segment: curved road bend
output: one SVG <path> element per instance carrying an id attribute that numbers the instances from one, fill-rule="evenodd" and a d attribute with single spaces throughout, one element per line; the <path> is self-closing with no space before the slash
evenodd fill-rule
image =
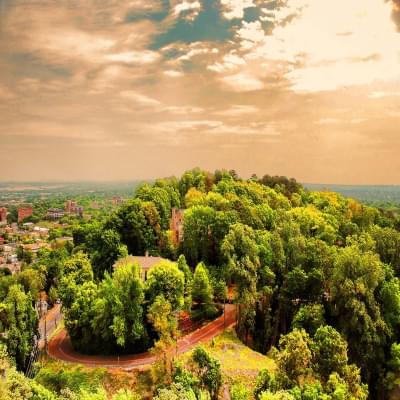
<path id="1" fill-rule="evenodd" d="M 67 334 L 66 330 L 63 330 L 50 341 L 48 348 L 48 353 L 52 358 L 71 363 L 77 363 L 89 367 L 99 367 L 133 369 L 152 364 L 157 358 L 148 352 L 134 355 L 111 356 L 89 355 L 83 355 L 73 350 L 70 339 Z M 180 354 L 185 352 L 196 346 L 198 343 L 209 340 L 223 332 L 224 328 L 235 324 L 235 306 L 227 303 L 225 314 L 204 326 L 178 340 L 178 353 Z"/>

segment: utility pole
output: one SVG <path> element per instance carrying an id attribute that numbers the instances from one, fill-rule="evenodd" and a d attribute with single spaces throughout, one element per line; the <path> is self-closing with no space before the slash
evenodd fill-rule
<path id="1" fill-rule="evenodd" d="M 226 324 L 226 299 L 224 296 L 224 312 L 223 310 L 224 314 L 224 330 L 225 332 Z"/>
<path id="2" fill-rule="evenodd" d="M 47 318 L 45 314 L 44 327 L 45 325 L 45 338 L 44 336 L 45 344 L 45 350 L 47 353 L 48 348 L 47 337 Z"/>

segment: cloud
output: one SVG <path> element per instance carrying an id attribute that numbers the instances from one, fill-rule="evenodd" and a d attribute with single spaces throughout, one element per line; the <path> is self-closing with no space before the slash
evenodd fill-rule
<path id="1" fill-rule="evenodd" d="M 233 105 L 227 109 L 215 112 L 215 114 L 228 117 L 241 117 L 245 115 L 252 114 L 260 112 L 259 108 L 253 105 Z"/>
<path id="2" fill-rule="evenodd" d="M 255 4 L 253 0 L 220 0 L 223 7 L 223 14 L 226 19 L 239 19 L 243 18 L 244 14 L 244 11 L 246 8 L 255 7 Z"/>
<path id="3" fill-rule="evenodd" d="M 236 73 L 238 74 L 228 75 L 221 78 L 221 81 L 227 88 L 237 92 L 246 92 L 259 90 L 263 89 L 264 85 L 262 81 L 255 77 L 249 74 L 243 73 Z"/>
<path id="4" fill-rule="evenodd" d="M 165 111 L 175 114 L 179 115 L 183 115 L 194 114 L 202 113 L 206 110 L 204 109 L 205 108 L 186 105 L 187 106 L 169 106 L 165 107 Z"/>
<path id="5" fill-rule="evenodd" d="M 313 92 L 338 89 L 342 87 L 369 84 L 380 80 L 385 81 L 400 79 L 399 60 L 400 42 L 394 26 L 390 21 L 392 9 L 391 5 L 380 0 L 357 0 L 353 1 L 339 0 L 333 2 L 329 0 L 287 0 L 286 5 L 272 13 L 271 21 L 275 24 L 271 34 L 265 34 L 262 40 L 259 24 L 250 26 L 244 24 L 238 35 L 245 43 L 244 47 L 249 51 L 247 57 L 255 63 L 265 61 L 286 64 L 285 77 L 292 83 L 292 89 L 298 92 Z M 294 10 L 299 10 L 291 20 L 281 24 Z"/>
<path id="6" fill-rule="evenodd" d="M 388 0 L 391 1 L 393 9 L 392 14 L 393 19 L 397 26 L 398 31 L 400 32 L 400 0 Z"/>
<path id="7" fill-rule="evenodd" d="M 236 168 L 244 175 L 269 173 L 295 176 L 300 180 L 397 182 L 400 165 L 398 154 L 400 143 L 396 129 L 400 122 L 399 37 L 394 22 L 396 15 L 394 7 L 400 0 L 285 0 L 223 1 L 177 0 L 169 2 L 154 0 L 60 2 L 42 0 L 8 2 L 2 13 L 0 43 L 0 157 L 5 160 L 3 174 L 7 179 L 84 178 L 130 179 L 178 174 L 195 164 L 207 168 Z M 12 160 L 28 158 L 32 161 L 28 170 Z M 385 155 L 377 164 L 377 155 Z"/>
<path id="8" fill-rule="evenodd" d="M 198 15 L 201 9 L 201 3 L 198 1 L 194 1 L 190 2 L 185 0 L 175 5 L 174 9 L 174 13 L 176 17 L 178 17 L 182 14 L 184 18 L 190 20 L 194 20 Z"/>
<path id="9" fill-rule="evenodd" d="M 122 97 L 132 101 L 137 104 L 144 107 L 158 107 L 162 105 L 163 104 L 159 101 L 155 99 L 134 91 L 131 90 L 121 91 L 120 96 Z"/>
<path id="10" fill-rule="evenodd" d="M 119 53 L 105 55 L 105 60 L 116 62 L 130 63 L 141 64 L 145 64 L 152 63 L 156 61 L 160 58 L 159 54 L 155 52 L 147 50 L 142 51 L 130 51 Z"/>
<path id="11" fill-rule="evenodd" d="M 263 41 L 265 37 L 265 33 L 261 23 L 262 22 L 258 21 L 250 22 L 242 21 L 242 27 L 236 32 L 241 41 L 241 47 L 244 49 L 248 49 L 252 48 L 255 44 Z"/>
<path id="12" fill-rule="evenodd" d="M 389 92 L 379 91 L 375 91 L 371 93 L 367 96 L 371 99 L 380 99 L 386 97 L 400 97 L 400 92 Z"/>
<path id="13" fill-rule="evenodd" d="M 322 118 L 315 122 L 316 125 L 335 125 L 339 124 L 343 122 L 341 119 L 335 118 Z"/>
<path id="14" fill-rule="evenodd" d="M 177 58 L 178 61 L 188 61 L 197 56 L 203 56 L 209 54 L 217 54 L 220 52 L 212 43 L 196 41 L 187 45 L 179 44 L 178 48 L 180 53 L 184 53 Z"/>
<path id="15" fill-rule="evenodd" d="M 6 87 L 1 85 L 0 86 L 0 99 L 7 100 L 13 99 L 17 97 L 16 96 L 15 93 L 14 93 Z"/>
<path id="16" fill-rule="evenodd" d="M 179 71 L 173 70 L 165 70 L 167 71 L 162 72 L 166 75 L 170 77 L 173 77 L 174 78 L 183 76 L 183 73 Z"/>
<path id="17" fill-rule="evenodd" d="M 237 68 L 246 64 L 243 58 L 233 53 L 229 53 L 225 55 L 224 54 L 222 61 L 208 66 L 207 68 L 212 71 L 220 73 L 228 72 L 229 71 L 236 70 Z"/>

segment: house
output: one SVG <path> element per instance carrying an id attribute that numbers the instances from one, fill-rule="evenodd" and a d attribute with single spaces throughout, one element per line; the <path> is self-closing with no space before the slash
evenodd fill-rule
<path id="1" fill-rule="evenodd" d="M 30 206 L 25 206 L 27 207 L 22 207 L 18 208 L 18 223 L 20 223 L 25 219 L 33 215 L 33 208 Z"/>
<path id="2" fill-rule="evenodd" d="M 68 214 L 69 213 L 75 212 L 77 206 L 77 202 L 72 200 L 67 200 L 65 204 L 65 210 Z"/>
<path id="3" fill-rule="evenodd" d="M 46 216 L 47 219 L 51 219 L 54 220 L 58 219 L 63 218 L 65 214 L 64 210 L 55 208 L 50 208 L 47 213 Z"/>
<path id="4" fill-rule="evenodd" d="M 173 208 L 170 223 L 170 229 L 172 232 L 172 240 L 175 245 L 179 244 L 183 240 L 184 226 L 184 209 L 181 209 Z"/>
<path id="5" fill-rule="evenodd" d="M 21 272 L 21 263 L 16 261 L 14 262 L 6 263 L 2 263 L 0 259 L 0 269 L 7 269 L 9 270 L 11 274 L 15 274 Z"/>
<path id="6" fill-rule="evenodd" d="M 45 242 L 36 242 L 38 243 L 28 244 L 23 244 L 22 246 L 24 250 L 29 251 L 35 254 L 40 250 L 43 248 L 49 248 L 51 247 L 50 244 L 49 244 Z"/>
<path id="7" fill-rule="evenodd" d="M 146 252 L 146 256 L 132 256 L 130 255 L 117 261 L 113 266 L 114 269 L 121 265 L 129 263 L 136 263 L 140 265 L 141 271 L 141 277 L 143 281 L 147 281 L 147 274 L 149 270 L 160 262 L 167 260 L 161 257 L 157 257 L 149 256 Z"/>
<path id="8" fill-rule="evenodd" d="M 39 236 L 47 236 L 49 233 L 49 229 L 47 228 L 36 226 L 35 226 L 33 230 L 34 232 L 39 234 Z"/>
<path id="9" fill-rule="evenodd" d="M 0 225 L 4 225 L 7 224 L 7 208 L 1 207 L 0 210 Z"/>
<path id="10" fill-rule="evenodd" d="M 83 206 L 79 206 L 77 202 L 72 200 L 67 200 L 65 204 L 65 211 L 68 213 L 75 213 L 81 216 L 82 218 L 84 209 Z"/>

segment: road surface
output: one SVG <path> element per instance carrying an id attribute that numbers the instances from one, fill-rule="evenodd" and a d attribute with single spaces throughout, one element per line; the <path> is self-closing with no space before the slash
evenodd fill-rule
<path id="1" fill-rule="evenodd" d="M 40 332 L 39 348 L 43 348 L 45 345 L 45 337 L 49 338 L 52 334 L 61 320 L 62 319 L 61 310 L 61 304 L 57 304 L 52 308 L 40 319 L 39 324 L 39 334 Z"/>
<path id="2" fill-rule="evenodd" d="M 73 350 L 71 342 L 67 334 L 66 330 L 62 330 L 49 342 L 48 351 L 50 357 L 67 362 L 80 364 L 89 367 L 123 368 L 127 370 L 136 369 L 151 364 L 156 360 L 155 356 L 147 352 L 143 354 L 116 356 L 83 355 Z M 227 303 L 225 314 L 188 335 L 178 340 L 178 353 L 181 354 L 191 349 L 201 342 L 209 340 L 223 332 L 224 328 L 235 324 L 235 306 Z"/>

